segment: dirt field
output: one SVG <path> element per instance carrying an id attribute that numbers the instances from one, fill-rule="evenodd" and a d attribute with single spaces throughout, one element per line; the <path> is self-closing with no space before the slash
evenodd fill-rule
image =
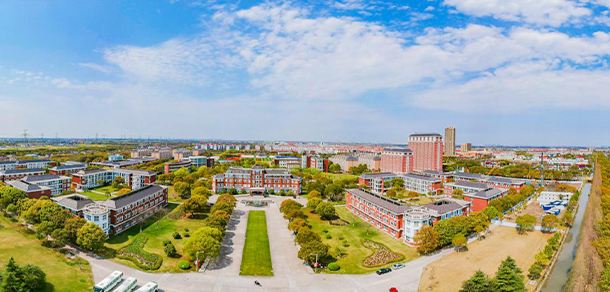
<path id="1" fill-rule="evenodd" d="M 515 259 L 517 264 L 523 271 L 525 277 L 529 268 L 534 261 L 535 254 L 544 248 L 547 240 L 551 235 L 542 233 L 537 231 L 531 232 L 526 235 L 518 235 L 515 228 L 501 226 L 494 229 L 490 235 L 485 239 L 481 241 L 475 241 L 468 246 L 469 252 L 454 253 L 427 266 L 424 270 L 420 284 L 419 291 L 441 291 L 446 292 L 459 290 L 463 281 L 469 278 L 479 269 L 493 278 L 502 260 L 503 260 L 509 255 Z M 532 289 L 531 285 L 527 284 L 528 289 Z"/>
<path id="2" fill-rule="evenodd" d="M 540 203 L 534 199 L 530 203 L 524 210 L 519 211 L 511 216 L 506 215 L 503 219 L 503 220 L 511 222 L 515 222 L 517 216 L 521 216 L 527 214 L 533 215 L 537 220 L 537 224 L 535 225 L 541 225 L 542 221 L 541 217 L 545 214 L 545 211 L 540 207 Z M 560 212 L 560 214 L 556 217 L 560 218 L 564 215 L 565 209 Z"/>

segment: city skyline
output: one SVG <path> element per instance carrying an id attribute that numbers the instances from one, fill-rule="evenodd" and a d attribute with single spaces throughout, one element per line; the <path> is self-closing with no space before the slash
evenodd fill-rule
<path id="1" fill-rule="evenodd" d="M 27 128 L 32 135 L 84 137 L 103 132 L 107 137 L 132 136 L 172 137 L 190 139 L 325 141 L 385 143 L 407 143 L 408 135 L 418 132 L 441 132 L 451 124 L 459 131 L 456 144 L 470 142 L 476 145 L 549 145 L 608 146 L 604 134 L 610 130 L 606 120 L 610 105 L 604 95 L 610 88 L 607 60 L 610 52 L 608 5 L 603 2 L 557 1 L 536 8 L 525 1 L 514 1 L 510 8 L 499 1 L 473 1 L 447 0 L 422 2 L 362 1 L 298 2 L 249 2 L 222 5 L 198 1 L 74 2 L 0 2 L 0 24 L 13 29 L 0 31 L 0 112 L 0 124 L 11 126 L 0 129 L 0 137 L 17 137 Z"/>

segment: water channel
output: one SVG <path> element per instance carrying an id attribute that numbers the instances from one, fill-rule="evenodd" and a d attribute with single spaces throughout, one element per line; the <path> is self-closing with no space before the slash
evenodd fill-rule
<path id="1" fill-rule="evenodd" d="M 550 275 L 546 284 L 542 290 L 542 292 L 555 292 L 562 291 L 567 281 L 567 278 L 571 270 L 573 262 L 575 258 L 578 245 L 579 234 L 581 230 L 581 226 L 583 219 L 591 188 L 591 184 L 586 184 L 583 189 L 579 198 L 579 205 L 577 213 L 574 219 L 574 223 L 569 231 L 565 242 L 560 252 L 554 267 Z"/>

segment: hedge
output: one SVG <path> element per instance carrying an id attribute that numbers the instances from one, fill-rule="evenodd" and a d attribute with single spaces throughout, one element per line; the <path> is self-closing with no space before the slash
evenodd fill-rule
<path id="1" fill-rule="evenodd" d="M 178 267 L 183 270 L 186 270 L 190 268 L 190 263 L 188 261 L 184 260 L 183 260 L 178 263 Z"/>
<path id="2" fill-rule="evenodd" d="M 117 257 L 121 259 L 128 260 L 134 263 L 138 268 L 148 270 L 156 270 L 160 268 L 164 259 L 161 256 L 144 251 L 143 248 L 148 239 L 148 238 L 144 236 L 140 236 L 134 240 L 131 244 L 125 247 L 119 251 Z"/>
<path id="3" fill-rule="evenodd" d="M 328 269 L 331 271 L 336 271 L 340 269 L 340 266 L 335 262 L 328 264 Z"/>

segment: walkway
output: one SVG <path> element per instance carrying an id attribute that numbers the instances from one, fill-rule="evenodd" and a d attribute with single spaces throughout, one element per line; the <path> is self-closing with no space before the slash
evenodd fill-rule
<path id="1" fill-rule="evenodd" d="M 211 264 L 211 268 L 203 273 L 184 273 L 180 274 L 156 273 L 147 273 L 107 260 L 101 259 L 84 254 L 78 255 L 89 261 L 92 267 L 93 275 L 96 282 L 101 280 L 114 270 L 119 270 L 123 272 L 125 277 L 134 277 L 138 279 L 138 283 L 156 281 L 164 292 L 212 291 L 216 292 L 225 291 L 331 291 L 335 292 L 350 291 L 388 291 L 390 287 L 395 287 L 400 291 L 417 291 L 423 268 L 430 263 L 439 259 L 451 253 L 451 249 L 444 250 L 434 255 L 420 258 L 406 264 L 405 268 L 380 276 L 375 274 L 361 275 L 344 275 L 316 274 L 304 265 L 297 255 L 298 251 L 293 241 L 292 233 L 287 229 L 287 222 L 279 211 L 279 204 L 286 198 L 276 197 L 263 199 L 271 201 L 271 205 L 263 208 L 248 207 L 241 202 L 246 198 L 240 198 L 240 202 L 235 210 L 223 244 L 221 261 Z M 244 245 L 248 211 L 253 209 L 266 211 L 274 275 L 270 277 L 261 277 L 239 276 L 239 268 L 241 261 L 241 253 Z M 263 287 L 256 287 L 253 282 L 256 278 L 261 283 Z"/>

